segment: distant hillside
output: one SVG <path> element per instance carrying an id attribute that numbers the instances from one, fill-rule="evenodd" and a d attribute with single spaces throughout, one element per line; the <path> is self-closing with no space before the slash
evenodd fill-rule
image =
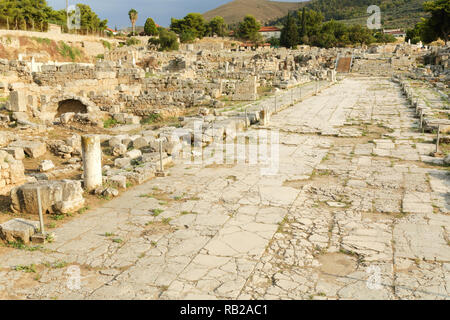
<path id="1" fill-rule="evenodd" d="M 381 10 L 381 20 L 383 28 L 411 28 L 423 17 L 427 16 L 423 10 L 422 5 L 425 0 L 312 0 L 305 4 L 307 8 L 317 11 L 321 11 L 324 16 L 326 21 L 333 19 L 349 24 L 360 24 L 365 25 L 370 14 L 366 11 L 368 7 L 373 4 L 379 6 Z M 279 25 L 283 23 L 285 16 L 271 21 L 270 25 Z"/>
<path id="2" fill-rule="evenodd" d="M 208 20 L 216 16 L 222 16 L 225 20 L 227 24 L 234 24 L 240 22 L 248 14 L 254 15 L 256 19 L 263 23 L 274 20 L 287 15 L 289 11 L 297 10 L 305 4 L 301 2 L 283 2 L 263 0 L 235 0 L 203 14 L 206 20 Z"/>

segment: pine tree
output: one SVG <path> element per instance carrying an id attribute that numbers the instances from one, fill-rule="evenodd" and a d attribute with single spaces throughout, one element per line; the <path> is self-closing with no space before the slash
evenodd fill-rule
<path id="1" fill-rule="evenodd" d="M 291 48 L 295 47 L 298 43 L 299 36 L 298 35 L 297 25 L 295 20 L 289 13 L 285 24 L 282 30 L 280 40 L 280 44 L 285 47 L 290 48 Z"/>

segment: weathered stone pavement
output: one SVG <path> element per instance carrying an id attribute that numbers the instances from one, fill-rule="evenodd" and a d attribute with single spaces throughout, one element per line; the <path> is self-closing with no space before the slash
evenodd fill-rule
<path id="1" fill-rule="evenodd" d="M 360 79 L 345 80 L 300 103 L 273 116 L 270 128 L 280 130 L 280 161 L 278 175 L 261 176 L 260 166 L 245 163 L 201 166 L 179 163 L 170 170 L 170 176 L 156 179 L 134 188 L 99 208 L 79 217 L 56 230 L 57 241 L 35 251 L 9 249 L 0 256 L 0 298 L 65 299 L 396 299 L 450 299 L 450 226 L 449 173 L 443 167 L 427 165 L 423 162 L 434 147 L 427 136 L 417 133 L 417 122 L 396 84 L 384 79 Z M 81 269 L 81 286 L 75 290 L 68 288 L 71 278 L 67 267 L 76 265 Z M 26 273 L 13 267 L 36 264 L 36 273 Z"/>

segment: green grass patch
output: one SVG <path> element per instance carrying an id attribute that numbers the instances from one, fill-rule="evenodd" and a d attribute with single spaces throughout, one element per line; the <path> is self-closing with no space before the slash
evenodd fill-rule
<path id="1" fill-rule="evenodd" d="M 39 44 L 51 45 L 52 42 L 53 41 L 47 38 L 33 37 L 31 38 Z"/>
<path id="2" fill-rule="evenodd" d="M 29 265 L 18 265 L 13 268 L 16 271 L 21 271 L 27 273 L 36 273 L 36 266 L 35 264 L 31 264 Z"/>
<path id="3" fill-rule="evenodd" d="M 152 216 L 156 217 L 158 216 L 163 212 L 165 211 L 161 209 L 160 209 L 153 209 L 151 210 Z"/>
<path id="4" fill-rule="evenodd" d="M 160 122 L 162 119 L 161 115 L 159 114 L 154 113 L 144 117 L 141 120 L 141 124 L 152 124 L 158 122 Z"/>
<path id="5" fill-rule="evenodd" d="M 102 42 L 103 46 L 109 50 L 111 50 L 111 43 L 105 40 L 102 40 Z"/>
<path id="6" fill-rule="evenodd" d="M 106 120 L 104 120 L 103 125 L 104 128 L 110 128 L 114 126 L 118 123 L 116 119 L 110 118 Z"/>
<path id="7" fill-rule="evenodd" d="M 66 58 L 70 58 L 73 62 L 74 61 L 78 58 L 81 57 L 81 53 L 79 49 L 68 45 L 66 43 L 62 41 L 60 41 L 59 44 L 59 52 L 62 56 Z"/>

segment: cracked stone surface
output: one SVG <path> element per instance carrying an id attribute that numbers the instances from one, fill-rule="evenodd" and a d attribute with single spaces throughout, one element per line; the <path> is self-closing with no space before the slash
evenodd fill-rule
<path id="1" fill-rule="evenodd" d="M 396 84 L 386 79 L 348 78 L 314 96 L 272 116 L 269 127 L 280 131 L 280 160 L 278 174 L 270 176 L 261 175 L 260 166 L 246 163 L 200 166 L 178 162 L 170 171 L 170 176 L 154 179 L 133 189 L 55 230 L 56 241 L 34 251 L 5 248 L 0 253 L 0 298 L 65 299 L 450 299 L 450 219 L 449 174 L 445 168 L 423 162 L 434 147 L 428 136 L 417 132 L 418 123 Z M 81 282 L 79 288 L 70 288 L 69 266 L 80 267 Z M 24 272 L 14 267 L 35 264 L 35 272 Z"/>

